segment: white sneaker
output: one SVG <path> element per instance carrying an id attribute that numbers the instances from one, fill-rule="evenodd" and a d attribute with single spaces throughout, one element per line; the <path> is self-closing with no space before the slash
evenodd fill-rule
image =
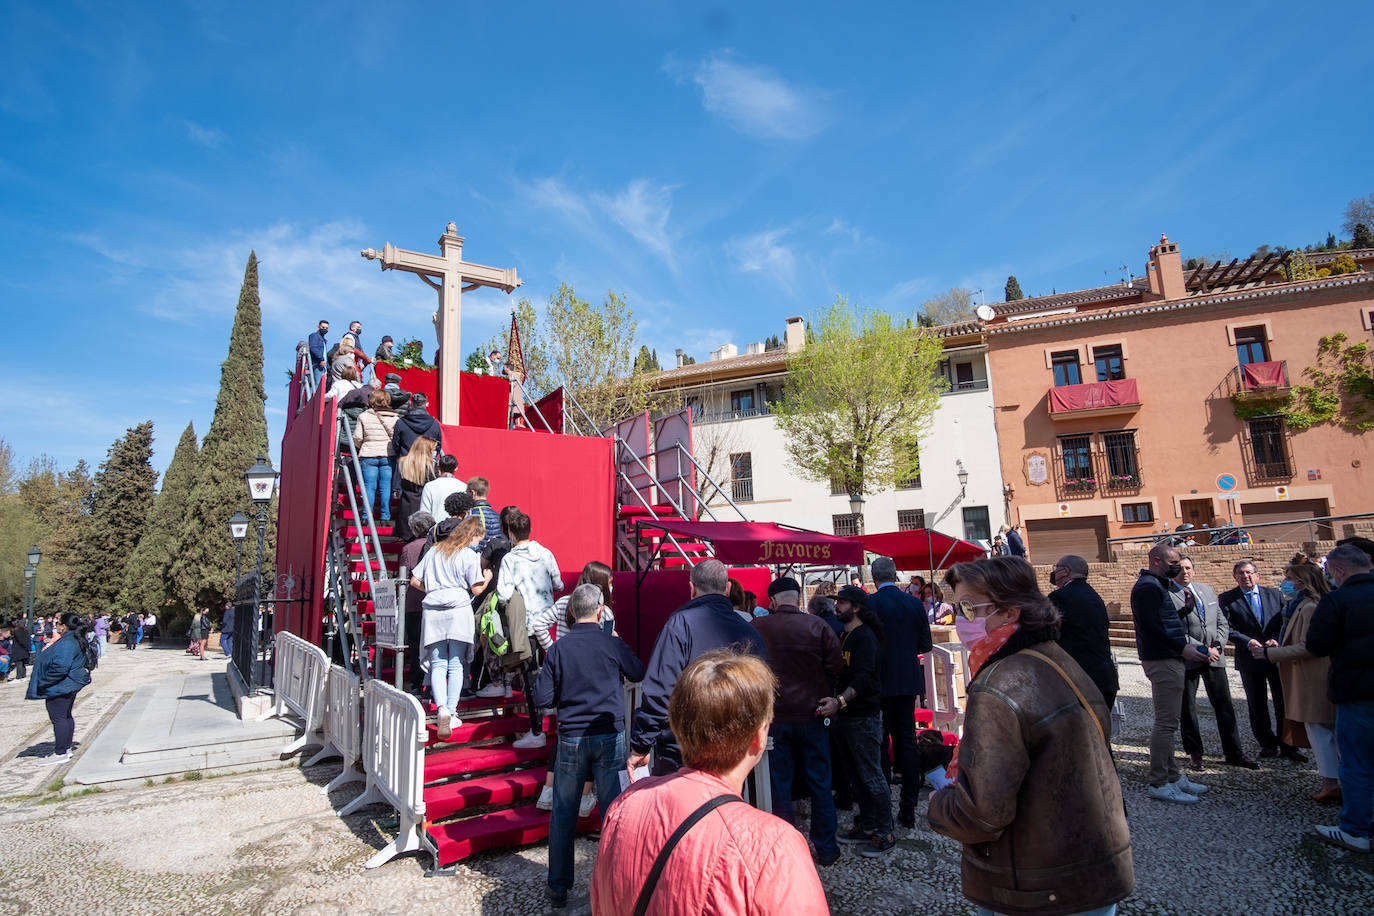
<path id="1" fill-rule="evenodd" d="M 553 791 L 552 787 L 548 785 L 544 785 L 541 790 L 536 806 L 539 810 L 548 811 L 552 811 L 553 805 Z"/>
<path id="2" fill-rule="evenodd" d="M 490 683 L 476 692 L 475 696 L 479 698 L 500 698 L 508 695 L 507 690 L 503 685 L 496 683 Z"/>
<path id="3" fill-rule="evenodd" d="M 1176 781 L 1175 785 L 1184 792 L 1196 796 L 1201 796 L 1209 791 L 1207 786 L 1192 782 L 1184 775 L 1180 775 L 1180 778 Z"/>
<path id="4" fill-rule="evenodd" d="M 437 714 L 437 735 L 440 740 L 446 740 L 451 736 L 453 724 L 451 712 L 444 707 L 440 707 Z"/>
<path id="5" fill-rule="evenodd" d="M 1178 787 L 1177 781 L 1157 787 L 1149 787 L 1146 794 L 1153 799 L 1182 804 L 1197 804 L 1200 800 L 1197 796 L 1189 794 Z"/>
<path id="6" fill-rule="evenodd" d="M 586 818 L 591 815 L 597 804 L 597 800 L 595 794 L 585 794 L 580 798 L 579 811 L 579 818 Z"/>
<path id="7" fill-rule="evenodd" d="M 542 733 L 536 735 L 531 731 L 514 740 L 514 747 L 524 749 L 546 747 L 546 735 Z"/>
<path id="8" fill-rule="evenodd" d="M 55 754 L 49 755 L 42 758 L 37 762 L 37 766 L 50 766 L 59 765 L 68 762 L 72 759 L 70 751 L 61 755 Z"/>
<path id="9" fill-rule="evenodd" d="M 1356 837 L 1343 831 L 1339 826 L 1332 826 L 1318 825 L 1313 827 L 1314 832 L 1323 842 L 1353 851 L 1367 853 L 1371 850 L 1370 838 Z"/>

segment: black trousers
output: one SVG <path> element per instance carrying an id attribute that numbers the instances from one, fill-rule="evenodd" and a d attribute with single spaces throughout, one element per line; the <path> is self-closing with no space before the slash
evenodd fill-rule
<path id="1" fill-rule="evenodd" d="M 67 753 L 72 746 L 75 726 L 72 711 L 76 693 L 63 695 L 45 699 L 46 710 L 54 729 L 55 745 L 54 754 L 61 755 Z"/>
<path id="2" fill-rule="evenodd" d="M 1229 689 L 1229 682 L 1224 668 L 1205 665 L 1194 669 L 1186 670 L 1180 722 L 1183 748 L 1188 755 L 1202 755 L 1204 751 L 1196 705 L 1196 694 L 1199 681 L 1203 684 L 1208 701 L 1214 709 L 1224 757 L 1229 761 L 1243 756 L 1237 728 L 1237 719 Z"/>
<path id="3" fill-rule="evenodd" d="M 1284 714 L 1284 700 L 1277 666 L 1270 664 L 1259 670 L 1241 670 L 1240 675 L 1246 696 L 1251 727 L 1254 737 L 1263 749 L 1278 749 L 1283 745 L 1271 724 L 1268 701 L 1271 697 L 1277 728 L 1281 731 Z"/>
<path id="4" fill-rule="evenodd" d="M 882 696 L 881 707 L 884 745 L 891 740 L 893 764 L 902 777 L 899 808 L 904 811 L 914 811 L 923 776 L 920 772 L 920 755 L 917 747 L 914 715 L 916 695 Z M 884 753 L 881 757 L 885 772 L 890 767 Z"/>

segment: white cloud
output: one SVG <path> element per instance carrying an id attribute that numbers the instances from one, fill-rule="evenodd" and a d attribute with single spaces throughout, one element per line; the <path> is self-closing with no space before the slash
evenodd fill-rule
<path id="1" fill-rule="evenodd" d="M 224 134 L 221 130 L 204 126 L 190 120 L 184 120 L 184 126 L 188 139 L 195 143 L 206 147 L 213 148 L 219 147 L 225 138 Z"/>
<path id="2" fill-rule="evenodd" d="M 796 258 L 791 248 L 781 241 L 792 231 L 787 228 L 762 231 L 742 238 L 733 239 L 726 244 L 726 251 L 741 272 L 759 272 L 766 273 L 788 292 L 794 292 L 796 288 Z"/>
<path id="3" fill-rule="evenodd" d="M 614 197 L 597 196 L 596 201 L 615 223 L 658 255 L 672 269 L 676 271 L 674 245 L 667 228 L 672 202 L 672 190 L 665 186 L 652 186 L 647 179 L 636 179 Z"/>
<path id="4" fill-rule="evenodd" d="M 858 228 L 836 216 L 826 230 L 826 234 L 845 236 L 856 248 L 863 243 L 864 238 Z"/>
<path id="5" fill-rule="evenodd" d="M 814 90 L 791 84 L 770 69 L 741 62 L 732 52 L 720 52 L 703 59 L 690 73 L 688 78 L 700 88 L 705 109 L 729 122 L 741 132 L 768 139 L 803 140 L 816 135 L 829 126 L 832 117 L 823 94 Z M 683 68 L 671 59 L 665 63 L 665 69 L 680 76 Z"/>

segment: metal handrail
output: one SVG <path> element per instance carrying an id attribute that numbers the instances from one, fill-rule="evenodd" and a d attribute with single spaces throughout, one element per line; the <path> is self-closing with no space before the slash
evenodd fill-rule
<path id="1" fill-rule="evenodd" d="M 528 391 L 524 385 L 518 378 L 511 376 L 507 376 L 508 380 L 518 386 L 523 402 L 527 408 L 533 410 L 536 415 L 540 420 L 547 432 L 553 433 L 551 426 L 538 408 L 536 403 L 529 396 Z"/>
<path id="2" fill-rule="evenodd" d="M 1331 522 L 1359 519 L 1374 519 L 1374 513 L 1360 513 L 1354 514 L 1292 519 L 1281 521 L 1231 524 L 1218 528 L 1201 528 L 1197 527 L 1181 530 L 1163 531 L 1146 534 L 1110 538 L 1106 539 L 1107 544 L 1155 541 L 1167 538 L 1190 536 L 1220 532 L 1227 533 L 1235 531 L 1284 526 L 1289 527 L 1307 525 L 1311 534 L 1313 525 Z M 1214 545 L 1218 546 L 1252 546 L 1250 545 Z"/>
<path id="3" fill-rule="evenodd" d="M 341 458 L 345 450 L 350 460 L 343 464 L 344 480 L 350 508 L 355 519 L 366 522 L 365 533 L 361 530 L 358 537 L 364 574 L 369 586 L 369 594 L 376 595 L 376 578 L 373 574 L 367 541 L 370 534 L 381 579 L 385 579 L 387 570 L 370 504 L 364 507 L 366 512 L 360 514 L 354 488 L 354 481 L 362 481 L 361 468 L 352 436 L 352 426 L 346 414 L 339 413 L 339 425 L 345 433 L 345 444 L 339 447 Z M 358 640 L 360 677 L 365 680 L 372 676 L 369 670 L 369 663 L 363 650 L 361 625 L 350 593 L 349 607 Z"/>
<path id="4" fill-rule="evenodd" d="M 338 416 L 346 431 L 345 444 L 351 459 L 352 467 L 358 481 L 362 480 L 361 467 L 352 435 L 352 426 L 346 414 L 340 413 Z M 366 507 L 367 533 L 371 536 L 377 557 L 382 578 L 386 578 L 386 567 L 374 519 L 372 515 L 372 507 L 369 503 Z M 349 492 L 350 506 L 358 518 L 357 504 L 351 485 Z M 363 549 L 366 553 L 366 545 L 364 541 Z M 365 540 L 360 537 L 360 541 Z"/>
<path id="5" fill-rule="evenodd" d="M 688 460 L 692 465 L 715 489 L 736 512 L 740 517 L 742 521 L 751 521 L 748 517 L 714 478 L 699 464 L 691 453 L 687 452 L 680 442 L 676 442 L 675 446 Z M 706 500 L 702 499 L 702 494 L 689 484 L 689 487 L 702 505 L 711 513 L 713 520 L 718 520 Z"/>
<path id="6" fill-rule="evenodd" d="M 644 497 L 638 488 L 634 486 L 625 472 L 621 470 L 617 472 L 620 479 L 627 485 L 629 489 L 640 502 L 653 520 L 660 521 L 659 516 L 654 511 L 652 506 Z M 670 532 L 664 532 L 667 539 L 689 565 L 694 566 L 695 564 L 693 560 Z M 636 551 L 639 546 L 636 542 Z M 679 509 L 679 514 L 684 516 Z"/>

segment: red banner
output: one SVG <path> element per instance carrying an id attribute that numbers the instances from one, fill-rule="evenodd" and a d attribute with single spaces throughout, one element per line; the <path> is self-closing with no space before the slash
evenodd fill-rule
<path id="1" fill-rule="evenodd" d="M 1137 382 L 1134 378 L 1054 387 L 1049 390 L 1050 413 L 1056 413 L 1140 404 Z"/>
<path id="2" fill-rule="evenodd" d="M 1284 383 L 1283 363 L 1278 361 L 1245 364 L 1241 367 L 1244 381 L 1244 386 L 1247 390 L 1283 387 Z"/>
<path id="3" fill-rule="evenodd" d="M 668 519 L 642 522 L 645 531 L 663 530 L 694 540 L 703 540 L 711 543 L 715 557 L 730 565 L 752 566 L 763 565 L 817 565 L 858 564 L 863 562 L 864 552 L 862 543 L 813 531 L 786 527 L 768 522 L 721 522 Z"/>

